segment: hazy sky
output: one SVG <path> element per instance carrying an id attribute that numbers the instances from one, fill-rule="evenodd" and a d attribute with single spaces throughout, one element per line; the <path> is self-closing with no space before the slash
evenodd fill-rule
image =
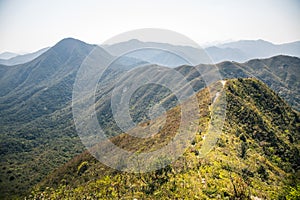
<path id="1" fill-rule="evenodd" d="M 200 44 L 220 41 L 246 39 L 262 39 L 277 43 L 285 43 L 300 40 L 300 0 L 208 0 L 204 1 L 198 0 L 86 0 L 79 1 L 73 0 L 0 0 L 0 52 L 6 51 L 19 52 L 31 52 L 54 44 L 65 37 L 73 37 L 89 43 L 100 43 L 117 34 L 134 29 L 143 28 L 166 28 L 184 34 Z"/>

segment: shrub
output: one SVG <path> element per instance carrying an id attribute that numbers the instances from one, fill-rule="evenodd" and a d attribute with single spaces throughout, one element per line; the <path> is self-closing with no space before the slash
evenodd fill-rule
<path id="1" fill-rule="evenodd" d="M 83 161 L 78 167 L 77 170 L 77 174 L 80 175 L 84 173 L 88 168 L 88 162 L 87 161 Z"/>

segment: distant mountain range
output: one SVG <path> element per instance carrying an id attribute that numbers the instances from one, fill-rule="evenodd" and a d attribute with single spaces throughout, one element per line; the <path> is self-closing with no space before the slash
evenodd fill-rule
<path id="1" fill-rule="evenodd" d="M 35 52 L 22 55 L 20 55 L 12 53 L 6 53 L 0 54 L 3 56 L 0 56 L 0 64 L 5 65 L 11 66 L 12 65 L 22 64 L 30 61 L 36 58 L 45 52 L 50 48 L 48 47 L 41 49 Z M 4 56 L 6 55 L 11 55 L 9 56 Z"/>
<path id="2" fill-rule="evenodd" d="M 138 41 L 131 41 L 105 47 L 108 50 L 71 38 L 65 38 L 34 59 L 22 64 L 10 66 L 0 65 L 0 144 L 1 148 L 0 197 L 11 196 L 19 193 L 23 194 L 27 192 L 51 172 L 75 156 L 83 152 L 84 148 L 76 132 L 72 115 L 72 91 L 77 71 L 85 58 L 93 49 L 97 48 L 99 59 L 106 60 L 114 57 L 108 52 L 121 51 L 126 51 L 126 45 L 136 42 L 141 46 L 145 43 Z M 266 145 L 272 154 L 272 148 L 284 141 L 285 143 L 289 133 L 296 134 L 293 128 L 298 119 L 295 113 L 282 99 L 284 99 L 295 108 L 300 110 L 300 82 L 300 58 L 280 55 L 265 59 L 255 59 L 242 63 L 228 61 L 222 62 L 216 65 L 224 79 L 255 77 L 264 83 L 252 80 L 244 82 L 240 80 L 229 82 L 228 93 L 232 98 L 234 112 L 230 113 L 231 119 L 237 124 L 233 126 L 241 128 L 241 133 L 246 132 L 247 138 L 253 136 L 251 130 L 262 131 L 264 126 L 269 129 L 264 131 L 266 137 L 258 138 L 259 142 Z M 165 60 L 161 52 L 153 57 L 145 55 L 144 60 L 141 54 L 133 58 L 129 57 L 124 57 L 113 64 L 102 79 L 100 79 L 96 93 L 96 99 L 95 106 L 99 122 L 106 130 L 106 134 L 112 137 L 121 133 L 113 119 L 110 105 L 112 91 L 117 80 L 138 64 L 147 65 L 150 70 L 152 66 L 166 68 L 158 65 L 155 61 L 174 65 L 181 60 L 171 63 L 169 59 Z M 168 90 L 153 85 L 141 88 L 131 102 L 131 107 L 134 108 L 131 114 L 138 124 L 144 121 L 151 106 L 160 98 L 165 99 L 167 111 L 176 106 L 176 102 Z M 196 66 L 184 65 L 173 68 L 183 75 L 196 93 L 207 86 L 198 71 L 214 69 L 215 65 L 205 64 L 200 64 Z M 153 43 L 153 45 L 162 46 L 167 45 L 179 52 L 181 48 L 187 48 L 192 57 L 201 51 L 191 47 L 176 46 L 168 44 Z M 275 133 L 277 138 L 280 131 L 287 132 L 283 139 L 279 138 L 276 142 L 269 145 L 265 139 Z M 247 122 L 247 116 L 254 116 L 255 122 L 253 126 Z M 288 168 L 293 165 L 294 160 L 287 160 Z M 243 125 L 238 125 L 238 119 L 243 119 Z M 234 107 L 234 102 L 241 102 L 240 106 Z M 278 103 L 279 107 L 271 104 L 273 100 Z M 243 100 L 245 96 L 250 95 L 250 99 Z M 258 114 L 267 110 L 267 115 Z M 289 146 L 289 151 L 294 145 L 288 145 L 279 149 Z M 277 126 L 287 128 L 281 131 Z M 251 110 L 247 110 L 247 105 L 251 105 Z M 261 97 L 263 104 L 258 104 Z M 272 92 L 267 86 L 272 89 L 277 93 Z M 254 125 L 259 122 L 259 128 Z M 289 123 L 292 118 L 296 120 Z M 275 157 L 271 159 L 284 159 Z M 264 168 L 268 164 L 262 164 Z M 251 143 L 255 141 L 252 137 Z M 234 116 L 236 112 L 239 116 Z"/>
<path id="3" fill-rule="evenodd" d="M 109 53 L 113 55 L 125 53 L 132 47 L 137 48 L 150 47 L 157 48 L 162 50 L 167 49 L 171 49 L 179 55 L 173 55 L 165 51 L 151 50 L 150 49 L 133 53 L 129 56 L 152 63 L 173 67 L 179 66 L 185 64 L 189 64 L 179 56 L 184 52 L 186 52 L 186 56 L 192 59 L 198 57 L 194 60 L 202 60 L 198 64 L 218 63 L 224 61 L 244 62 L 256 58 L 266 58 L 278 55 L 286 55 L 300 57 L 300 41 L 282 44 L 275 44 L 262 40 L 243 40 L 221 44 L 216 46 L 212 46 L 200 49 L 189 46 L 171 45 L 173 44 L 150 42 L 143 42 L 135 39 L 110 45 L 105 45 L 103 46 Z M 21 55 L 9 52 L 0 53 L 0 64 L 9 65 L 9 66 L 28 62 L 34 59 L 49 49 L 49 47 L 47 47 L 32 53 Z"/>
<path id="4" fill-rule="evenodd" d="M 171 49 L 180 55 L 180 54 L 184 53 L 189 55 L 184 55 L 194 60 L 200 60 L 199 64 L 220 63 L 218 62 L 227 61 L 244 62 L 256 58 L 266 58 L 278 55 L 286 55 L 300 57 L 300 41 L 284 44 L 276 45 L 266 41 L 262 40 L 243 40 L 235 42 L 226 43 L 221 45 L 216 46 L 208 47 L 204 49 L 200 49 L 188 46 L 183 46 L 167 44 L 163 43 L 145 42 L 133 39 L 129 41 L 104 46 L 107 51 L 113 55 L 116 54 L 126 53 L 131 47 L 138 48 L 142 48 L 146 46 L 150 46 L 154 48 L 165 49 Z M 139 59 L 143 59 L 151 63 L 162 64 L 161 59 L 163 57 L 166 61 L 168 57 L 161 56 L 162 52 L 160 54 L 156 55 L 151 52 L 148 55 L 145 51 L 141 54 L 132 55 Z M 178 66 L 184 64 L 188 64 L 187 62 L 183 62 L 180 58 L 174 59 L 173 57 L 168 58 L 173 62 L 169 66 Z"/>
<path id="5" fill-rule="evenodd" d="M 232 51 L 232 56 L 237 55 L 239 51 L 240 55 L 236 57 L 233 57 L 233 59 L 230 59 L 230 57 L 214 57 L 219 55 L 218 54 L 212 51 L 213 52 L 208 51 L 208 52 L 212 57 L 215 62 L 223 61 L 226 60 L 230 60 L 239 62 L 243 62 L 251 59 L 258 58 L 266 58 L 271 57 L 277 55 L 286 55 L 300 57 L 300 41 L 293 42 L 284 44 L 280 44 L 276 45 L 266 41 L 262 40 L 241 40 L 241 41 L 226 43 L 222 45 L 219 45 L 218 48 L 222 48 L 223 52 L 230 50 Z"/>

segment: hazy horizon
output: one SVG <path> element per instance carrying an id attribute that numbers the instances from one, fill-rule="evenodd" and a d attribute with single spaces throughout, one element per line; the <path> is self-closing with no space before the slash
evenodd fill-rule
<path id="1" fill-rule="evenodd" d="M 20 52 L 4 51 L 0 52 L 0 54 L 7 53 L 11 53 L 19 55 L 23 55 L 27 54 L 34 53 L 41 50 L 52 47 L 59 42 L 64 39 L 71 38 L 82 41 L 83 42 L 87 42 L 79 38 L 69 37 L 64 37 L 66 38 L 62 38 L 53 44 L 30 51 L 18 51 Z M 201 44 L 199 44 L 202 48 L 206 48 L 220 45 L 233 42 L 244 41 L 258 41 L 263 39 L 254 39 L 252 40 L 242 39 L 240 40 L 233 40 L 215 41 L 209 42 Z M 271 43 L 275 45 L 287 44 L 288 43 L 300 42 L 300 40 L 298 40 L 294 41 L 281 43 Z M 192 46 L 193 45 L 185 44 L 176 44 L 169 42 L 160 42 L 162 43 L 166 43 L 174 45 Z M 106 44 L 104 45 L 110 45 L 117 44 L 117 43 L 129 41 L 130 40 L 126 40 L 124 41 L 120 41 L 112 43 Z M 156 42 L 154 41 L 150 41 L 139 39 L 135 39 L 143 42 Z M 102 44 L 90 43 L 88 44 L 95 45 L 100 45 Z M 271 41 L 264 40 L 262 41 L 269 42 Z M 195 48 L 197 48 L 196 46 Z"/>
<path id="2" fill-rule="evenodd" d="M 92 0 L 85 2 L 50 0 L 37 1 L 31 0 L 26 1 L 16 0 L 2 0 L 0 4 L 0 53 L 5 52 L 23 53 L 32 52 L 53 45 L 64 38 L 71 37 L 93 44 L 99 44 L 120 33 L 141 28 L 162 28 L 172 30 L 185 35 L 203 46 L 231 41 L 246 40 L 255 40 L 262 39 L 277 44 L 288 43 L 300 40 L 300 26 L 298 22 L 300 2 L 296 0 L 283 1 L 279 0 L 253 1 L 236 1 L 232 0 L 226 1 L 217 0 L 209 1 L 200 1 L 192 0 L 177 2 L 168 0 L 162 1 L 130 0 L 125 2 L 117 0 L 108 1 L 96 1 Z"/>

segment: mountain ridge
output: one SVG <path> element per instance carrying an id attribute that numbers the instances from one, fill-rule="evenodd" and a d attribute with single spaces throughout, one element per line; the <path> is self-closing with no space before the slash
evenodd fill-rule
<path id="1" fill-rule="evenodd" d="M 115 53 L 117 54 L 128 51 L 132 46 L 136 48 L 140 48 L 146 46 L 160 47 L 162 50 L 167 45 L 171 50 L 175 46 L 179 51 L 184 52 L 188 52 L 192 57 L 197 55 L 203 57 L 202 64 L 218 63 L 227 60 L 239 62 L 245 62 L 251 59 L 258 58 L 265 58 L 283 54 L 300 57 L 300 41 L 293 42 L 281 44 L 274 44 L 270 42 L 262 40 L 243 40 L 221 44 L 220 45 L 210 46 L 203 49 L 212 60 L 208 60 L 197 48 L 190 46 L 169 44 L 165 43 L 143 42 L 136 39 L 132 40 L 126 41 L 109 45 L 105 45 L 105 48 L 113 54 Z"/>
<path id="2" fill-rule="evenodd" d="M 44 48 L 43 48 L 34 52 L 25 54 L 19 55 L 16 54 L 15 56 L 8 59 L 0 59 L 0 64 L 5 65 L 11 66 L 21 64 L 25 64 L 23 63 L 29 62 L 41 55 L 49 49 L 51 47 L 46 47 Z"/>
<path id="3" fill-rule="evenodd" d="M 106 167 L 86 152 L 76 157 L 48 176 L 36 187 L 32 197 L 37 198 L 42 194 L 49 198 L 90 198 L 103 197 L 118 198 L 118 196 L 132 198 L 160 198 L 164 196 L 182 198 L 187 198 L 192 196 L 200 198 L 252 198 L 256 197 L 269 199 L 278 198 L 285 194 L 285 185 L 289 185 L 292 178 L 293 170 L 300 170 L 297 164 L 300 160 L 299 155 L 299 132 L 300 122 L 299 113 L 294 112 L 287 104 L 264 84 L 252 78 L 248 79 L 236 79 L 226 80 L 226 94 L 228 101 L 226 122 L 221 136 L 214 149 L 205 157 L 201 159 L 197 157 L 199 149 L 203 144 L 207 127 L 205 123 L 210 114 L 201 115 L 199 125 L 201 126 L 192 144 L 181 158 L 165 168 L 157 171 L 139 175 L 121 172 Z M 126 139 L 126 135 L 121 135 L 112 139 L 115 144 L 127 149 L 144 149 L 144 144 L 136 148 L 136 142 L 131 143 Z M 204 89 L 197 94 L 200 107 L 208 112 L 208 102 L 205 97 L 208 91 Z M 202 189 L 196 191 L 190 187 L 180 185 L 180 180 L 184 180 L 187 185 L 196 185 Z M 166 135 L 157 137 L 163 141 L 173 132 L 167 129 Z M 131 184 L 135 185 L 132 192 L 125 189 Z M 86 167 L 80 172 L 80 168 L 85 163 Z M 174 113 L 176 107 L 167 112 Z M 203 185 L 203 178 L 208 184 L 207 186 Z M 117 188 L 110 185 L 118 184 Z M 198 176 L 202 178 L 195 180 Z M 251 166 L 253 162 L 257 163 Z"/>
<path id="4" fill-rule="evenodd" d="M 270 42 L 260 39 L 256 40 L 242 40 L 215 45 L 205 47 L 204 49 L 211 58 L 212 60 L 208 60 L 203 58 L 203 63 L 207 64 L 211 62 L 218 63 L 223 61 L 230 60 L 238 62 L 245 62 L 248 60 L 256 58 L 265 58 L 274 56 L 282 54 L 291 56 L 295 56 L 300 57 L 300 41 L 297 41 L 279 44 L 274 44 Z M 156 47 L 162 47 L 166 46 L 170 47 L 176 47 L 179 49 L 187 49 L 183 51 L 185 51 L 192 55 L 195 53 L 201 55 L 202 53 L 199 54 L 199 50 L 195 47 L 190 46 L 186 45 L 178 45 L 166 43 L 150 42 L 143 42 L 136 39 L 132 39 L 132 40 L 111 44 L 102 45 L 108 51 L 112 50 L 119 55 L 119 51 L 123 52 L 125 50 L 130 46 L 134 45 L 136 47 L 143 47 L 146 45 Z M 22 64 L 30 61 L 37 57 L 49 49 L 49 47 L 46 47 L 35 52 L 22 55 L 18 55 L 9 59 L 0 59 L 0 64 L 12 66 L 18 64 Z M 72 39 L 77 40 L 77 39 L 69 37 L 64 39 Z M 257 51 L 253 51 L 254 48 Z M 109 52 L 113 54 L 115 53 Z"/>
<path id="5" fill-rule="evenodd" d="M 5 59 L 6 60 L 14 57 L 20 55 L 12 52 L 4 52 L 0 54 L 0 59 Z"/>

